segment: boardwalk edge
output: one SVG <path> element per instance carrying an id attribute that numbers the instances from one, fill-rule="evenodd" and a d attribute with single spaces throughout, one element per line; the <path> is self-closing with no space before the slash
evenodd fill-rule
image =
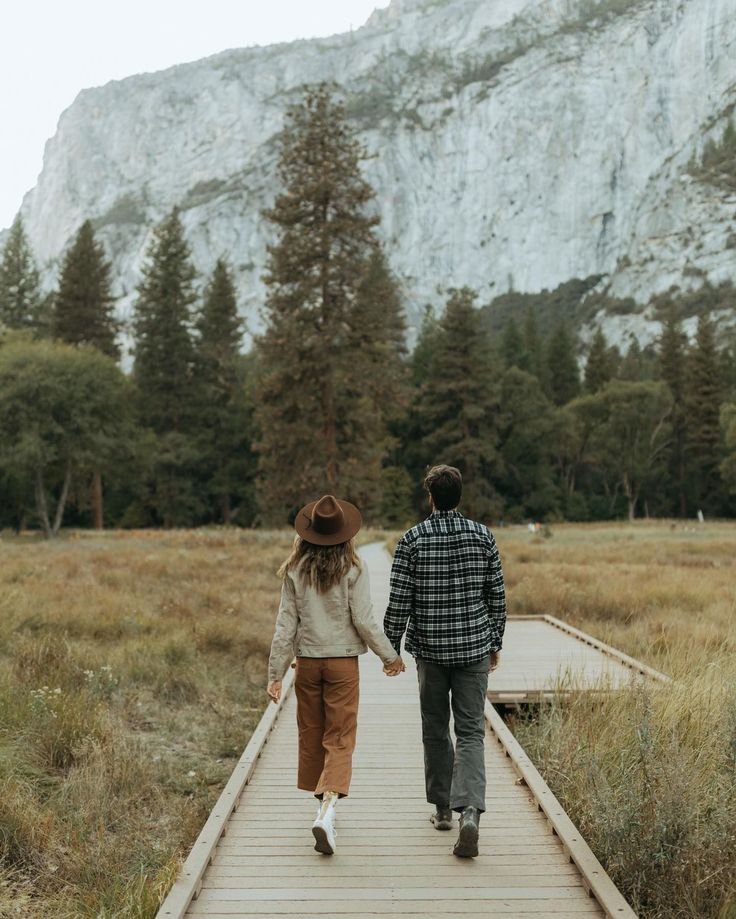
<path id="1" fill-rule="evenodd" d="M 637 915 L 617 888 L 553 793 L 492 704 L 487 700 L 485 706 L 485 715 L 488 726 L 512 762 L 519 776 L 533 797 L 538 807 L 545 815 L 553 831 L 562 842 L 565 852 L 578 869 L 590 894 L 597 902 L 608 919 L 637 919 Z"/>
<path id="2" fill-rule="evenodd" d="M 291 667 L 283 679 L 281 697 L 278 704 L 270 703 L 259 722 L 194 844 L 182 867 L 178 877 L 156 915 L 156 919 L 182 919 L 191 903 L 198 895 L 204 874 L 220 839 L 225 834 L 228 821 L 238 805 L 240 797 L 251 778 L 260 755 L 293 688 L 294 671 Z"/>

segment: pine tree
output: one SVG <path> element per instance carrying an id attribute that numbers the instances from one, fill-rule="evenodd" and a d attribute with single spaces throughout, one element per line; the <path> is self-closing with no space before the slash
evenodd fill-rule
<path id="1" fill-rule="evenodd" d="M 370 293 L 380 274 L 374 229 L 378 219 L 365 212 L 374 192 L 360 174 L 360 160 L 366 155 L 347 124 L 343 103 L 335 100 L 328 84 L 307 88 L 302 103 L 290 108 L 282 135 L 278 174 L 284 189 L 266 216 L 278 228 L 278 242 L 269 248 L 264 331 L 256 343 L 261 376 L 257 420 L 260 431 L 258 497 L 262 520 L 280 524 L 302 502 L 325 491 L 362 497 L 380 472 L 381 424 L 371 427 L 367 421 L 371 411 L 382 419 L 389 400 L 377 405 L 375 395 L 381 385 L 371 375 L 382 372 L 375 355 L 380 352 L 381 333 L 389 329 L 392 342 L 396 333 L 396 302 L 392 296 L 387 303 Z M 395 355 L 396 347 L 389 342 L 385 355 Z M 390 391 L 391 370 L 384 381 Z"/>
<path id="2" fill-rule="evenodd" d="M 598 328 L 592 340 L 585 369 L 585 389 L 590 393 L 594 393 L 600 390 L 613 376 L 612 356 L 602 329 Z"/>
<path id="3" fill-rule="evenodd" d="M 200 468 L 200 458 L 195 428 L 198 409 L 202 404 L 199 382 L 194 373 L 195 361 L 191 311 L 195 297 L 194 284 L 195 272 L 178 212 L 175 208 L 154 231 L 134 309 L 135 360 L 133 376 L 137 389 L 139 422 L 151 432 L 149 477 L 141 487 L 139 502 L 152 516 L 151 522 L 171 526 L 192 525 L 204 511 L 197 474 Z"/>
<path id="4" fill-rule="evenodd" d="M 499 514 L 503 505 L 493 485 L 493 478 L 501 472 L 500 459 L 497 448 L 496 414 L 496 381 L 493 377 L 490 341 L 474 303 L 475 293 L 465 288 L 453 292 L 439 325 L 434 356 L 427 379 L 419 395 L 415 410 L 422 437 L 421 442 L 426 464 L 445 463 L 459 467 L 464 479 L 462 509 L 467 515 L 486 521 Z"/>
<path id="5" fill-rule="evenodd" d="M 549 392 L 552 401 L 557 405 L 564 405 L 579 394 L 580 382 L 578 367 L 575 352 L 575 346 L 566 323 L 561 321 L 554 330 L 549 340 L 547 352 L 547 368 Z"/>
<path id="6" fill-rule="evenodd" d="M 242 510 L 253 505 L 251 494 L 255 461 L 251 451 L 252 421 L 250 407 L 246 397 L 247 363 L 240 353 L 244 325 L 238 313 L 236 292 L 230 268 L 222 257 L 217 262 L 205 291 L 201 308 L 196 321 L 196 356 L 197 392 L 201 399 L 195 428 L 200 446 L 199 452 L 205 488 L 221 522 L 228 524 L 236 514 L 247 519 L 251 514 Z"/>
<path id="7" fill-rule="evenodd" d="M 390 434 L 402 421 L 407 402 L 406 330 L 402 303 L 397 283 L 391 272 L 382 249 L 377 244 L 369 258 L 357 292 L 356 300 L 350 315 L 347 351 L 351 356 L 350 372 L 337 396 L 337 437 L 341 450 L 341 484 L 368 516 L 379 514 L 383 518 L 382 484 L 385 478 L 382 466 L 396 440 Z"/>
<path id="8" fill-rule="evenodd" d="M 41 314 L 42 302 L 38 269 L 26 234 L 21 216 L 19 214 L 13 222 L 0 259 L 0 325 L 12 329 L 31 329 L 38 332 L 42 319 Z"/>
<path id="9" fill-rule="evenodd" d="M 191 309 L 195 299 L 194 284 L 195 272 L 177 208 L 154 230 L 134 310 L 135 353 L 134 376 L 139 391 L 141 418 L 144 424 L 157 432 L 178 431 L 185 427 L 187 415 L 191 407 L 192 377 L 194 350 L 191 329 L 192 320 Z"/>
<path id="10" fill-rule="evenodd" d="M 712 320 L 706 312 L 699 317 L 695 341 L 688 354 L 685 397 L 688 474 L 697 508 L 715 514 L 719 509 L 721 484 L 719 468 L 722 458 L 720 420 L 721 386 L 719 375 L 719 363 Z"/>
<path id="11" fill-rule="evenodd" d="M 546 361 L 542 341 L 539 334 L 535 314 L 530 306 L 526 311 L 523 327 L 523 341 L 525 350 L 529 357 L 529 372 L 536 376 L 543 388 L 547 388 Z"/>
<path id="12" fill-rule="evenodd" d="M 91 223 L 88 219 L 81 226 L 73 243 L 65 255 L 60 274 L 59 288 L 55 298 L 52 317 L 52 330 L 55 338 L 71 344 L 89 343 L 111 358 L 119 359 L 120 350 L 115 340 L 119 326 L 114 315 L 114 304 L 110 284 L 110 263 L 106 261 L 103 246 L 95 240 Z"/>
<path id="13" fill-rule="evenodd" d="M 513 316 L 507 322 L 503 334 L 501 344 L 501 355 L 507 368 L 514 367 L 526 371 L 531 370 L 531 361 L 530 356 L 526 349 L 524 341 L 516 321 Z"/>
<path id="14" fill-rule="evenodd" d="M 669 459 L 669 467 L 676 498 L 676 503 L 680 516 L 686 516 L 687 510 L 686 441 L 685 374 L 685 352 L 687 341 L 674 304 L 670 304 L 665 308 L 662 318 L 662 329 L 659 341 L 659 370 L 661 379 L 667 384 L 673 401 L 672 418 L 672 440 Z"/>

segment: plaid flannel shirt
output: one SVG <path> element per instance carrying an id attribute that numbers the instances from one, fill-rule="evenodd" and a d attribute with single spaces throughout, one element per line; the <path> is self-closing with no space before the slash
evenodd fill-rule
<path id="1" fill-rule="evenodd" d="M 406 650 L 415 656 L 446 666 L 463 666 L 478 662 L 490 653 L 501 649 L 506 619 L 506 604 L 501 561 L 494 537 L 487 527 L 454 511 L 433 511 L 429 518 L 404 534 L 397 544 L 392 567 L 390 598 L 384 620 L 384 630 L 397 653 L 401 653 L 401 640 L 406 630 Z"/>

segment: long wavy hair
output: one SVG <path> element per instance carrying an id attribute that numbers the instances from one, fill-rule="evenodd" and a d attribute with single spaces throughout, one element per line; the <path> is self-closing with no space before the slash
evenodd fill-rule
<path id="1" fill-rule="evenodd" d="M 278 571 L 279 577 L 284 578 L 287 572 L 298 567 L 309 585 L 316 588 L 319 593 L 324 593 L 340 582 L 353 566 L 360 568 L 361 563 L 356 551 L 353 539 L 336 545 L 323 546 L 310 543 L 297 535 L 290 554 Z"/>

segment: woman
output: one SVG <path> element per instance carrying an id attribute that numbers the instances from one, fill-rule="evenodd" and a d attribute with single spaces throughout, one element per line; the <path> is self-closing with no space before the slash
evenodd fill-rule
<path id="1" fill-rule="evenodd" d="M 384 661 L 384 672 L 396 676 L 405 666 L 373 617 L 368 576 L 357 555 L 353 540 L 363 521 L 358 508 L 329 494 L 305 506 L 295 518 L 296 535 L 293 550 L 278 572 L 283 579 L 280 605 L 270 654 L 267 693 L 275 703 L 280 699 L 283 676 L 296 655 L 295 685 L 299 742 L 298 788 L 312 792 L 321 802 L 312 830 L 317 852 L 332 854 L 336 851 L 334 816 L 337 800 L 348 795 L 356 737 L 359 690 L 358 656 L 369 648 Z"/>

